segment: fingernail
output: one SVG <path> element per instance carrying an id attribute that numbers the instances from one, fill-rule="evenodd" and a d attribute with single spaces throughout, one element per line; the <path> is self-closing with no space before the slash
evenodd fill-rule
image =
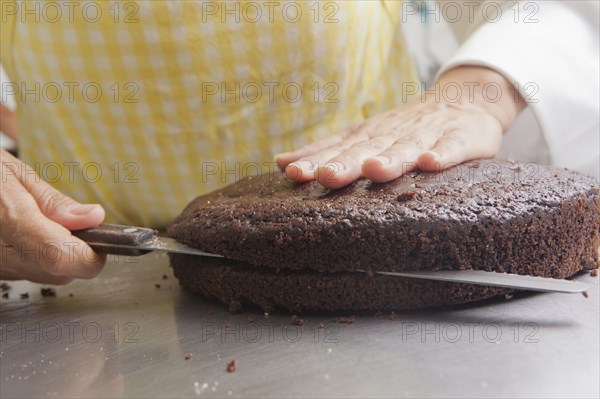
<path id="1" fill-rule="evenodd" d="M 99 208 L 99 204 L 76 204 L 78 205 L 73 205 L 70 207 L 68 209 L 70 213 L 75 215 L 80 216 L 86 215 L 93 211 L 94 209 Z"/>
<path id="2" fill-rule="evenodd" d="M 313 166 L 312 162 L 306 161 L 296 161 L 298 162 L 291 163 L 290 166 L 293 166 L 297 168 L 303 173 L 308 173 L 313 172 L 312 167 Z"/>
<path id="3" fill-rule="evenodd" d="M 437 152 L 433 151 L 429 151 L 429 152 L 435 160 L 436 159 L 437 159 L 441 157 L 441 155 Z"/>
<path id="4" fill-rule="evenodd" d="M 298 161 L 289 164 L 285 170 L 287 175 L 292 179 L 298 179 L 308 175 L 309 176 L 314 172 L 312 169 L 312 163 L 308 161 Z"/>

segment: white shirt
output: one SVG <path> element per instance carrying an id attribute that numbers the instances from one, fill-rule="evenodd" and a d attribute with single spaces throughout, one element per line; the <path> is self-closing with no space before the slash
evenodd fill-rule
<path id="1" fill-rule="evenodd" d="M 463 18 L 456 23 L 452 23 L 454 15 L 447 19 L 461 45 L 459 49 L 441 69 L 438 74 L 460 65 L 477 65 L 489 67 L 501 73 L 511 81 L 516 82 L 523 98 L 530 99 L 528 108 L 506 136 L 499 156 L 550 164 L 574 169 L 600 178 L 600 109 L 599 24 L 600 3 L 594 0 L 578 1 L 453 1 L 444 0 L 438 3 L 441 11 L 446 3 L 454 3 L 446 8 L 450 13 L 455 5 L 463 6 Z M 532 113 L 540 127 L 522 125 Z M 467 19 L 469 8 L 472 16 L 480 19 L 474 22 Z M 497 5 L 502 5 L 502 16 L 497 18 Z"/>

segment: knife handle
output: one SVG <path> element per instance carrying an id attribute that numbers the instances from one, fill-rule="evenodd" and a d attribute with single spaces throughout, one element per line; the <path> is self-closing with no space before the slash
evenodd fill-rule
<path id="1" fill-rule="evenodd" d="M 134 256 L 141 256 L 152 251 L 136 248 L 147 242 L 156 236 L 157 232 L 155 230 L 141 227 L 111 224 L 100 224 L 99 226 L 92 228 L 74 231 L 70 232 L 75 236 L 86 242 L 92 249 L 98 253 Z"/>

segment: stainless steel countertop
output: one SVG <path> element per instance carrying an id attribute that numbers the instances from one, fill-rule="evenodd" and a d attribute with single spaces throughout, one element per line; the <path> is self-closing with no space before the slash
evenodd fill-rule
<path id="1" fill-rule="evenodd" d="M 17 397 L 429 397 L 599 397 L 599 300 L 598 279 L 584 275 L 577 278 L 591 285 L 587 299 L 577 294 L 520 294 L 511 299 L 501 299 L 452 308 L 400 313 L 394 321 L 387 316 L 358 315 L 354 324 L 336 324 L 331 315 L 303 315 L 304 326 L 290 325 L 290 315 L 276 313 L 267 317 L 256 310 L 232 316 L 224 306 L 181 290 L 173 276 L 164 255 L 150 254 L 140 258 L 113 258 L 98 278 L 57 288 L 57 298 L 41 297 L 39 285 L 26 282 L 11 282 L 10 298 L 1 301 L 0 397 Z M 237 372 L 227 373 L 226 364 L 236 358 Z M 29 299 L 20 299 L 19 294 L 29 292 Z M 319 321 L 325 325 L 322 330 L 317 328 Z"/>

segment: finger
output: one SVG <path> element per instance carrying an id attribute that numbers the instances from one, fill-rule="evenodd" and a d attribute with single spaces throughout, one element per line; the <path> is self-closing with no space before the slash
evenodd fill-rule
<path id="1" fill-rule="evenodd" d="M 362 166 L 362 173 L 364 177 L 375 182 L 381 183 L 390 181 L 399 177 L 403 174 L 413 170 L 417 168 L 417 159 L 430 144 L 435 140 L 429 135 L 422 136 L 411 136 L 398 139 L 387 149 L 374 157 L 366 159 Z"/>
<path id="2" fill-rule="evenodd" d="M 288 164 L 327 148 L 335 145 L 343 141 L 350 133 L 350 129 L 345 129 L 339 133 L 311 143 L 300 148 L 294 151 L 281 153 L 275 156 L 275 161 L 281 170 L 285 170 Z"/>
<path id="3" fill-rule="evenodd" d="M 98 226 L 104 220 L 105 214 L 104 209 L 98 204 L 81 204 L 70 197 L 62 193 L 51 186 L 43 180 L 25 163 L 21 163 L 20 168 L 26 169 L 26 173 L 20 173 L 19 179 L 24 188 L 28 191 L 35 200 L 42 214 L 70 230 L 76 230 Z"/>
<path id="4" fill-rule="evenodd" d="M 42 279 L 45 274 L 59 277 L 74 278 L 90 278 L 96 276 L 104 265 L 105 257 L 97 254 L 83 241 L 71 235 L 70 231 L 62 225 L 51 220 L 42 214 L 34 198 L 21 184 L 17 179 L 9 177 L 3 186 L 1 235 L 3 243 L 17 249 L 18 257 L 15 263 L 6 264 L 2 261 L 2 270 L 12 269 L 16 274 L 21 275 L 20 268 L 26 266 L 37 266 L 37 272 Z"/>
<path id="5" fill-rule="evenodd" d="M 309 156 L 300 159 L 287 165 L 285 172 L 288 178 L 295 181 L 300 182 L 310 181 L 315 179 L 315 176 L 319 166 L 325 164 L 330 159 L 342 153 L 345 148 L 343 147 L 330 147 Z"/>
<path id="6" fill-rule="evenodd" d="M 34 229 L 28 228 L 22 235 L 22 253 L 27 247 L 29 242 L 37 244 L 31 252 L 35 258 L 30 260 L 38 264 L 44 272 L 50 275 L 63 277 L 87 279 L 95 277 L 102 269 L 106 260 L 106 256 L 95 253 L 85 242 L 74 236 L 62 226 L 50 220 L 46 219 L 36 224 Z"/>
<path id="7" fill-rule="evenodd" d="M 361 166 L 365 160 L 383 151 L 395 142 L 396 135 L 383 135 L 378 137 L 356 143 L 349 148 L 319 167 L 315 176 L 316 180 L 324 186 L 333 189 L 345 186 L 360 178 L 362 174 L 361 170 Z"/>
<path id="8" fill-rule="evenodd" d="M 331 159 L 339 155 L 357 142 L 365 141 L 368 137 L 358 133 L 350 136 L 338 144 L 324 149 L 305 157 L 301 158 L 296 161 L 291 163 L 286 167 L 285 172 L 289 179 L 300 182 L 314 180 L 319 169 L 319 167 L 325 164 Z"/>
<path id="9" fill-rule="evenodd" d="M 41 270 L 38 264 L 33 262 L 24 262 L 25 256 L 20 252 L 18 247 L 2 243 L 2 247 L 0 251 L 2 252 L 2 268 L 0 268 L 0 280 L 26 280 L 41 284 L 64 285 L 68 284 L 74 280 L 69 277 L 51 275 Z"/>
<path id="10" fill-rule="evenodd" d="M 483 130 L 476 135 L 468 132 L 457 130 L 441 137 L 430 150 L 422 153 L 417 161 L 418 166 L 421 170 L 430 171 L 444 170 L 450 167 L 463 162 L 474 159 L 491 157 L 495 155 L 500 147 L 502 136 L 502 132 L 486 131 Z"/>

